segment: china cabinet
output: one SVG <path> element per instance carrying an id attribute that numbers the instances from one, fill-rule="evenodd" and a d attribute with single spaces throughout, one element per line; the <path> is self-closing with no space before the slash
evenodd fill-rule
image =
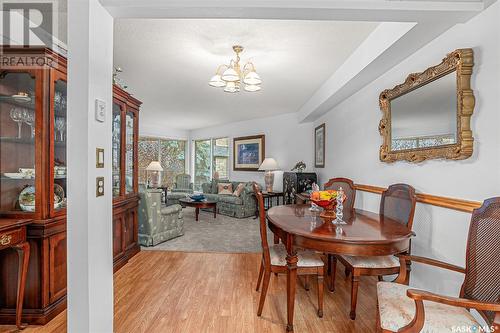
<path id="1" fill-rule="evenodd" d="M 25 219 L 34 221 L 26 226 L 26 235 L 30 250 L 28 271 L 27 275 L 22 318 L 23 322 L 34 324 L 44 324 L 66 308 L 66 137 L 66 82 L 66 59 L 52 51 L 44 48 L 25 48 L 17 49 L 0 46 L 0 52 L 10 60 L 3 62 L 0 71 L 0 219 Z M 18 258 L 14 250 L 6 249 L 0 253 L 0 324 L 15 323 L 17 276 L 9 273 L 17 270 Z"/>
<path id="2" fill-rule="evenodd" d="M 112 155 L 113 212 L 113 259 L 115 272 L 140 250 L 138 242 L 138 168 L 138 126 L 140 102 L 118 86 L 113 86 Z"/>
<path id="3" fill-rule="evenodd" d="M 316 173 L 306 172 L 284 172 L 283 177 L 284 204 L 291 204 L 296 203 L 296 196 L 306 191 L 311 190 L 313 183 L 317 183 L 317 177 Z"/>

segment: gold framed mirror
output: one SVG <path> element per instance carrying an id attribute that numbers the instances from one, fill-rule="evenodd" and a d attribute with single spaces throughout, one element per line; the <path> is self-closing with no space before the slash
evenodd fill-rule
<path id="1" fill-rule="evenodd" d="M 384 90 L 379 96 L 379 104 L 383 115 L 379 125 L 379 132 L 383 138 L 383 142 L 380 148 L 380 160 L 384 162 L 394 162 L 400 160 L 404 160 L 417 163 L 429 159 L 443 158 L 456 160 L 465 159 L 471 156 L 473 152 L 473 138 L 470 123 L 471 116 L 474 110 L 475 100 L 470 84 L 473 65 L 473 49 L 458 49 L 446 56 L 439 65 L 428 68 L 424 72 L 410 74 L 404 82 L 391 89 Z"/>

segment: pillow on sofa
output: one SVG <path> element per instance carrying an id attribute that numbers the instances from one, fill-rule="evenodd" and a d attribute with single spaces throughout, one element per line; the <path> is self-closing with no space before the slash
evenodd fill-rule
<path id="1" fill-rule="evenodd" d="M 226 194 L 231 195 L 233 194 L 232 185 L 231 183 L 218 183 L 218 194 Z"/>
<path id="2" fill-rule="evenodd" d="M 243 191 L 245 187 L 245 184 L 243 183 L 239 183 L 237 187 L 233 193 L 233 195 L 239 197 Z"/>

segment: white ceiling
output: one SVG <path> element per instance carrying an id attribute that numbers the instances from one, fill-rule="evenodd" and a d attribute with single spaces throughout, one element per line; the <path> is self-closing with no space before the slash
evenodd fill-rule
<path id="1" fill-rule="evenodd" d="M 190 130 L 214 125 L 287 113 L 296 112 L 313 94 L 342 64 L 376 27 L 376 23 L 358 22 L 266 20 L 240 19 L 115 19 L 114 64 L 124 69 L 121 77 L 129 87 L 128 91 L 143 102 L 141 109 L 141 120 L 143 124 Z M 246 48 L 241 56 L 242 60 L 252 60 L 263 80 L 262 91 L 254 93 L 241 92 L 237 94 L 228 94 L 219 89 L 208 86 L 208 81 L 219 64 L 227 63 L 234 53 L 230 47 L 234 44 L 241 44 Z"/>

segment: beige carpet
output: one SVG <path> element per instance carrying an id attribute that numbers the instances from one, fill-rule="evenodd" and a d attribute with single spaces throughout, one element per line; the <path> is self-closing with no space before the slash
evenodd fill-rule
<path id="1" fill-rule="evenodd" d="M 200 211 L 199 222 L 195 221 L 195 209 L 188 207 L 183 209 L 184 219 L 184 235 L 170 240 L 152 247 L 143 247 L 142 250 L 158 250 L 173 251 L 196 252 L 213 252 L 236 253 L 258 253 L 262 252 L 259 228 L 259 220 L 252 217 L 242 219 L 234 218 L 218 214 L 215 220 L 212 211 Z M 272 233 L 268 229 L 268 238 L 272 240 Z"/>

